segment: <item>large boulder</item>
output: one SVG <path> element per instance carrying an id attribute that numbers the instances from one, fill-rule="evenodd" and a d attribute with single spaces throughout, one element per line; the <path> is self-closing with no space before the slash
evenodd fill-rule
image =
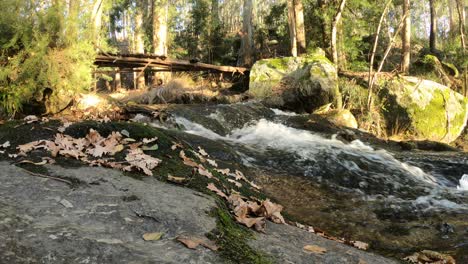
<path id="1" fill-rule="evenodd" d="M 380 92 L 380 97 L 383 103 L 383 112 L 387 125 L 387 129 L 394 133 L 404 133 L 417 139 L 437 141 L 449 143 L 457 139 L 463 131 L 466 125 L 468 117 L 468 99 L 462 95 L 441 84 L 428 80 L 424 80 L 414 77 L 399 77 L 388 82 Z"/>
<path id="2" fill-rule="evenodd" d="M 325 104 L 332 102 L 338 107 L 341 107 L 341 98 L 338 86 L 338 80 L 336 67 L 327 59 L 322 51 L 318 51 L 305 57 L 286 57 L 260 60 L 255 63 L 250 72 L 249 92 L 256 98 L 261 100 L 269 106 L 289 110 L 310 112 Z"/>

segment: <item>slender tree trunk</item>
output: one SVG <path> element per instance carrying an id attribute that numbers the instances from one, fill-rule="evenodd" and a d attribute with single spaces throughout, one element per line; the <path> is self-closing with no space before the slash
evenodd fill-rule
<path id="1" fill-rule="evenodd" d="M 288 14 L 289 35 L 290 39 L 290 48 L 291 54 L 293 57 L 297 57 L 298 53 L 297 44 L 297 35 L 296 28 L 297 30 L 296 23 L 295 13 L 294 6 L 294 0 L 287 0 Z"/>
<path id="2" fill-rule="evenodd" d="M 430 13 L 431 17 L 430 30 L 430 49 L 432 53 L 435 53 L 436 51 L 436 46 L 437 26 L 437 16 L 435 6 L 435 1 L 437 0 L 429 0 L 430 4 Z"/>
<path id="3" fill-rule="evenodd" d="M 374 77 L 373 73 L 374 65 L 375 54 L 377 49 L 379 37 L 381 29 L 382 24 L 384 20 L 389 6 L 392 1 L 393 0 L 388 0 L 381 15 L 378 26 L 377 28 L 375 37 L 372 51 L 370 61 L 369 67 L 368 86 L 367 107 L 368 111 L 370 111 L 372 107 L 373 101 L 372 95 L 373 91 L 372 92 L 373 86 L 373 82 Z"/>
<path id="4" fill-rule="evenodd" d="M 323 48 L 327 50 L 328 50 L 328 45 L 330 44 L 329 37 L 329 30 L 328 25 L 329 27 L 327 12 L 328 4 L 328 0 L 318 0 L 318 4 L 319 8 L 321 11 L 320 22 L 322 37 Z"/>
<path id="5" fill-rule="evenodd" d="M 252 18 L 253 7 L 252 0 L 244 0 L 243 20 L 243 24 L 241 44 L 241 48 L 239 53 L 239 57 L 237 65 L 240 66 L 252 66 L 254 58 L 253 57 L 254 50 L 253 27 L 253 16 Z"/>
<path id="6" fill-rule="evenodd" d="M 305 33 L 304 16 L 304 11 L 303 7 L 302 0 L 293 0 L 294 6 L 295 27 L 296 29 L 297 47 L 297 51 L 298 55 L 306 53 L 306 37 Z"/>
<path id="7" fill-rule="evenodd" d="M 457 8 L 459 20 L 459 24 L 461 43 L 463 57 L 466 58 L 466 50 L 465 31 L 465 18 L 466 16 L 465 11 L 465 7 L 463 4 L 462 0 L 457 0 Z M 464 81 L 462 94 L 463 92 L 464 96 L 468 96 L 468 70 L 466 65 L 465 63 L 464 70 Z"/>
<path id="8" fill-rule="evenodd" d="M 104 0 L 95 0 L 93 7 L 93 12 L 92 16 L 93 24 L 93 39 L 95 40 L 95 44 L 98 48 L 100 45 L 100 38 L 101 34 L 102 20 L 103 8 Z"/>
<path id="9" fill-rule="evenodd" d="M 405 20 L 403 25 L 402 40 L 402 57 L 401 70 L 402 72 L 407 74 L 409 71 L 410 66 L 411 46 L 411 25 L 410 4 L 410 0 L 404 0 L 403 3 L 403 15 L 405 16 Z"/>
<path id="10" fill-rule="evenodd" d="M 160 56 L 167 56 L 167 50 L 168 18 L 168 4 L 167 0 L 153 0 L 152 5 L 153 5 L 152 9 L 152 19 L 153 27 L 152 37 L 153 54 Z M 157 85 L 165 83 L 170 79 L 170 73 L 164 72 L 155 72 L 153 78 L 153 85 Z"/>
<path id="11" fill-rule="evenodd" d="M 135 35 L 134 39 L 135 45 L 135 53 L 139 54 L 143 54 L 145 53 L 144 44 L 144 40 L 143 15 L 145 6 L 143 0 L 137 0 L 136 12 L 135 17 Z M 136 85 L 137 89 L 144 89 L 145 87 L 145 77 L 144 72 L 142 75 L 140 72 L 137 74 L 135 74 L 136 79 Z"/>
<path id="12" fill-rule="evenodd" d="M 457 14 L 456 7 L 456 0 L 448 0 L 449 16 L 449 27 L 450 27 L 449 31 L 449 35 L 450 41 L 456 38 L 455 37 L 457 34 L 458 36 L 457 27 L 457 23 L 456 18 Z"/>
<path id="13" fill-rule="evenodd" d="M 76 41 L 78 40 L 79 28 L 79 22 L 78 20 L 79 18 L 80 0 L 69 0 L 68 5 L 68 20 L 67 24 L 68 28 L 68 32 L 67 36 L 70 41 Z"/>
<path id="14" fill-rule="evenodd" d="M 334 18 L 332 23 L 331 42 L 331 50 L 332 54 L 333 62 L 338 68 L 339 65 L 338 57 L 337 44 L 337 26 L 341 19 L 342 15 L 346 2 L 346 0 L 341 0 L 338 10 Z"/>

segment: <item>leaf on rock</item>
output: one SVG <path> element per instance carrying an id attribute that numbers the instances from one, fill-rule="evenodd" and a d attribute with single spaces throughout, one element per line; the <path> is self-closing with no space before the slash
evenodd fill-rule
<path id="1" fill-rule="evenodd" d="M 72 122 L 64 122 L 61 127 L 60 126 L 57 130 L 62 133 L 65 132 L 65 131 L 69 126 L 73 124 Z"/>
<path id="2" fill-rule="evenodd" d="M 230 175 L 230 169 L 226 168 L 228 169 L 216 169 L 216 171 L 226 176 Z"/>
<path id="3" fill-rule="evenodd" d="M 181 235 L 177 237 L 177 240 L 183 244 L 188 248 L 192 249 L 196 249 L 199 245 L 201 245 L 211 250 L 216 251 L 217 251 L 219 247 L 212 241 L 204 237 L 196 236 Z"/>
<path id="4" fill-rule="evenodd" d="M 323 254 L 327 252 L 328 251 L 324 248 L 316 245 L 307 245 L 303 247 L 303 249 L 309 252 L 319 254 Z"/>
<path id="5" fill-rule="evenodd" d="M 188 158 L 183 150 L 182 149 L 179 153 L 179 157 L 182 159 L 184 164 L 190 167 L 198 168 L 199 166 L 200 165 L 192 160 L 193 159 Z"/>
<path id="6" fill-rule="evenodd" d="M 198 173 L 201 175 L 211 179 L 212 177 L 213 179 L 213 174 L 207 170 L 202 166 L 200 166 L 202 165 L 198 166 Z"/>
<path id="7" fill-rule="evenodd" d="M 180 184 L 184 183 L 188 181 L 188 179 L 184 177 L 179 177 L 173 176 L 169 174 L 167 180 L 171 182 Z"/>
<path id="8" fill-rule="evenodd" d="M 236 187 L 241 188 L 242 186 L 243 185 L 239 182 L 231 179 L 228 179 L 228 181 L 236 185 Z"/>
<path id="9" fill-rule="evenodd" d="M 4 142 L 4 143 L 0 145 L 0 149 L 1 148 L 5 149 L 11 146 L 9 141 L 8 141 Z"/>
<path id="10" fill-rule="evenodd" d="M 177 148 L 181 148 L 182 150 L 183 146 L 183 145 L 179 143 L 173 142 L 171 143 L 174 145 L 171 146 L 171 150 L 176 150 Z"/>
<path id="11" fill-rule="evenodd" d="M 218 165 L 216 161 L 215 160 L 207 159 L 206 160 L 208 163 L 209 164 L 214 167 L 218 167 Z"/>
<path id="12" fill-rule="evenodd" d="M 228 196 L 222 191 L 216 187 L 213 183 L 209 183 L 207 186 L 208 189 L 216 193 L 217 195 L 226 199 L 228 199 Z"/>
<path id="13" fill-rule="evenodd" d="M 151 170 L 158 166 L 162 161 L 160 159 L 144 154 L 142 150 L 140 149 L 136 149 L 132 150 L 129 150 L 129 152 L 125 158 L 130 165 L 130 168 L 134 167 L 135 168 L 142 170 L 146 175 L 150 176 L 154 175 L 153 174 Z"/>
<path id="14" fill-rule="evenodd" d="M 150 139 L 144 138 L 142 142 L 144 143 L 142 144 L 148 144 L 153 142 L 159 139 L 157 138 L 159 137 L 155 137 Z"/>
<path id="15" fill-rule="evenodd" d="M 143 150 L 148 151 L 155 151 L 159 149 L 159 148 L 158 144 L 154 144 L 153 146 L 149 147 L 146 146 L 142 147 Z"/>
<path id="16" fill-rule="evenodd" d="M 209 157 L 209 155 L 204 149 L 199 146 L 198 147 L 198 151 L 201 155 L 205 157 Z"/>
<path id="17" fill-rule="evenodd" d="M 161 239 L 163 235 L 163 233 L 159 232 L 156 232 L 152 233 L 147 233 L 143 234 L 143 239 L 146 241 L 156 241 Z"/>
<path id="18" fill-rule="evenodd" d="M 29 115 L 25 117 L 24 120 L 25 122 L 29 124 L 31 123 L 38 122 L 39 120 L 39 118 L 37 116 L 33 115 Z"/>
<path id="19" fill-rule="evenodd" d="M 369 244 L 364 242 L 358 241 L 350 241 L 351 245 L 359 249 L 363 250 L 367 250 L 369 248 Z"/>
<path id="20" fill-rule="evenodd" d="M 120 133 L 121 134 L 128 138 L 130 138 L 130 133 L 128 131 L 124 129 L 125 130 L 121 130 Z"/>

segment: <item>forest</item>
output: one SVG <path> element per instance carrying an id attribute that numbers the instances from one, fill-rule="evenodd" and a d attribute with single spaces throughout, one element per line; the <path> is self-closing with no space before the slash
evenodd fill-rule
<path id="1" fill-rule="evenodd" d="M 416 263 L 468 263 L 468 69 L 466 17 L 468 3 L 463 0 L 0 0 L 0 263 Z"/>

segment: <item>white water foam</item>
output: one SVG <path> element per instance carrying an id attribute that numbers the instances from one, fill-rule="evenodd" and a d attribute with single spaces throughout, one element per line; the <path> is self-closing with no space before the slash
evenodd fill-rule
<path id="1" fill-rule="evenodd" d="M 293 112 L 285 111 L 283 111 L 279 109 L 274 108 L 270 108 L 270 110 L 271 110 L 276 114 L 274 115 L 285 116 L 297 116 L 298 114 Z"/>
<path id="2" fill-rule="evenodd" d="M 468 191 L 468 174 L 464 174 L 459 181 L 460 186 L 457 186 L 457 189 L 463 191 Z"/>
<path id="3" fill-rule="evenodd" d="M 264 150 L 273 149 L 287 152 L 298 155 L 301 160 L 314 160 L 315 156 L 326 154 L 331 156 L 331 161 L 339 162 L 349 170 L 355 170 L 359 167 L 356 163 L 340 159 L 339 155 L 343 153 L 350 156 L 361 157 L 385 167 L 398 169 L 404 171 L 418 179 L 432 185 L 437 185 L 437 180 L 431 175 L 427 174 L 419 168 L 400 161 L 396 159 L 388 152 L 384 150 L 375 150 L 371 147 L 358 140 L 353 141 L 348 144 L 343 143 L 335 138 L 329 139 L 323 137 L 305 130 L 297 129 L 263 119 L 239 129 L 233 130 L 231 134 L 226 136 L 222 136 L 206 128 L 199 124 L 194 123 L 184 118 L 177 117 L 176 122 L 185 127 L 187 133 L 194 134 L 215 140 L 223 140 L 235 143 L 238 143 L 253 147 L 257 150 Z"/>

